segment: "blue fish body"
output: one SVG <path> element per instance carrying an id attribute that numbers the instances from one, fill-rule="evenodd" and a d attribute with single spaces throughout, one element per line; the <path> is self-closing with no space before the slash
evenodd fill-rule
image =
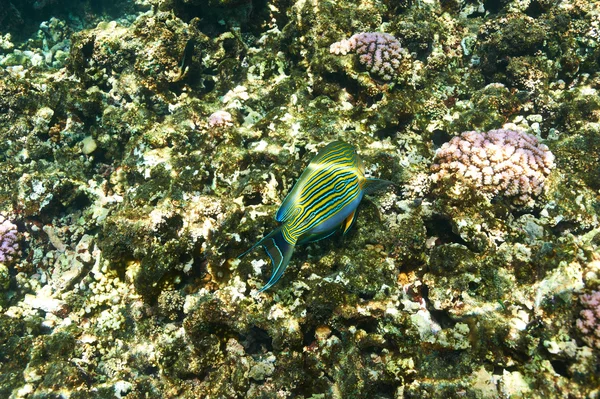
<path id="1" fill-rule="evenodd" d="M 282 276 L 290 260 L 296 245 L 315 241 L 328 237 L 340 228 L 345 234 L 352 225 L 356 215 L 356 210 L 364 195 L 385 187 L 393 183 L 385 180 L 365 178 L 363 164 L 354 147 L 344 142 L 336 141 L 327 145 L 313 158 L 281 205 L 277 212 L 275 219 L 282 224 L 242 254 L 241 258 L 259 245 L 263 246 L 272 261 L 273 267 L 271 278 L 259 291 L 262 292 L 273 286 Z"/>

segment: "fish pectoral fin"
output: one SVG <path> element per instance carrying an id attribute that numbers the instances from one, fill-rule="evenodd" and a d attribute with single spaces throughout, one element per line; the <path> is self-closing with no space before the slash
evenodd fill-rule
<path id="1" fill-rule="evenodd" d="M 342 234 L 346 234 L 354 222 L 357 214 L 357 210 L 356 209 L 343 221 L 342 226 Z"/>
<path id="2" fill-rule="evenodd" d="M 364 189 L 363 189 L 365 194 L 369 195 L 377 191 L 382 190 L 391 185 L 395 185 L 395 183 L 391 181 L 387 180 L 371 178 L 367 178 L 366 183 Z"/>
<path id="3" fill-rule="evenodd" d="M 269 281 L 258 292 L 263 292 L 271 287 L 280 279 L 288 265 L 294 250 L 294 245 L 288 243 L 284 238 L 279 227 L 279 229 L 273 232 L 263 239 L 261 243 L 272 261 L 272 272 Z"/>

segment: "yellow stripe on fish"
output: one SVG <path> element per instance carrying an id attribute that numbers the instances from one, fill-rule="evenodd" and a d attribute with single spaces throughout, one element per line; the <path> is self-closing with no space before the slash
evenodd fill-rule
<path id="1" fill-rule="evenodd" d="M 283 274 L 291 258 L 295 245 L 319 240 L 332 234 L 340 227 L 345 234 L 350 227 L 356 215 L 356 210 L 364 195 L 385 187 L 393 183 L 385 180 L 366 178 L 362 162 L 353 146 L 340 140 L 331 143 L 320 150 L 307 167 L 284 200 L 276 215 L 276 220 L 283 223 L 240 256 L 240 258 L 258 246 L 262 245 L 273 262 L 273 271 L 270 279 L 259 291 L 265 291 L 276 283 Z"/>

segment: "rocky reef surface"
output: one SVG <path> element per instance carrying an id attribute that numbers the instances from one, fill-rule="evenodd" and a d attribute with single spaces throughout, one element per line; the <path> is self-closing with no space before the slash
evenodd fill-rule
<path id="1" fill-rule="evenodd" d="M 0 12 L 0 212 L 10 251 L 0 264 L 0 398 L 600 398 L 600 250 L 600 6 L 589 0 L 384 0 L 349 2 L 322 0 L 142 0 L 121 2 L 31 0 L 7 2 Z M 394 181 L 398 187 L 362 202 L 356 224 L 348 233 L 298 248 L 284 278 L 266 293 L 256 293 L 270 274 L 269 258 L 259 250 L 239 261 L 236 257 L 277 225 L 273 218 L 280 203 L 317 150 L 335 139 L 355 144 L 371 176 Z M 454 191 L 452 179 L 431 180 L 436 151 L 462 132 L 507 129 L 532 135 L 553 153 L 554 164 L 542 191 L 525 204 L 469 186 Z M 360 60 L 356 54 L 333 54 L 329 46 L 363 32 L 384 32 L 398 39 L 402 50 L 394 50 L 393 74 L 384 79 L 364 67 L 386 62 L 386 51 Z"/>

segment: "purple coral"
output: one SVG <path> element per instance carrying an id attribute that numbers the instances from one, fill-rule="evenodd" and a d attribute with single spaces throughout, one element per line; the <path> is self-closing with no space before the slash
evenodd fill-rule
<path id="1" fill-rule="evenodd" d="M 330 47 L 330 53 L 345 55 L 353 51 L 359 55 L 359 60 L 361 64 L 365 65 L 368 71 L 378 75 L 385 80 L 390 80 L 395 76 L 400 65 L 404 51 L 396 38 L 390 34 L 378 32 L 364 32 L 356 34 L 351 37 L 332 44 Z"/>
<path id="2" fill-rule="evenodd" d="M 473 131 L 465 132 L 446 143 L 436 152 L 435 163 L 432 167 L 432 181 L 438 181 L 445 178 L 455 177 L 463 183 L 491 196 L 502 195 L 513 198 L 516 204 L 526 204 L 542 192 L 545 180 L 554 166 L 554 156 L 546 145 L 540 143 L 536 137 L 527 133 L 509 130 L 500 129 L 482 133 Z"/>
<path id="3" fill-rule="evenodd" d="M 210 127 L 218 127 L 233 126 L 233 120 L 232 116 L 228 111 L 220 110 L 213 113 L 209 116 L 208 123 Z"/>
<path id="4" fill-rule="evenodd" d="M 583 341 L 589 346 L 593 348 L 600 349 L 600 291 L 593 291 L 589 294 L 581 295 L 580 300 L 584 308 L 580 313 L 581 318 L 576 321 L 577 327 L 582 334 Z"/>
<path id="5" fill-rule="evenodd" d="M 18 238 L 17 227 L 2 215 L 0 213 L 0 263 L 6 263 L 12 261 L 17 254 L 19 249 L 18 242 Z"/>

